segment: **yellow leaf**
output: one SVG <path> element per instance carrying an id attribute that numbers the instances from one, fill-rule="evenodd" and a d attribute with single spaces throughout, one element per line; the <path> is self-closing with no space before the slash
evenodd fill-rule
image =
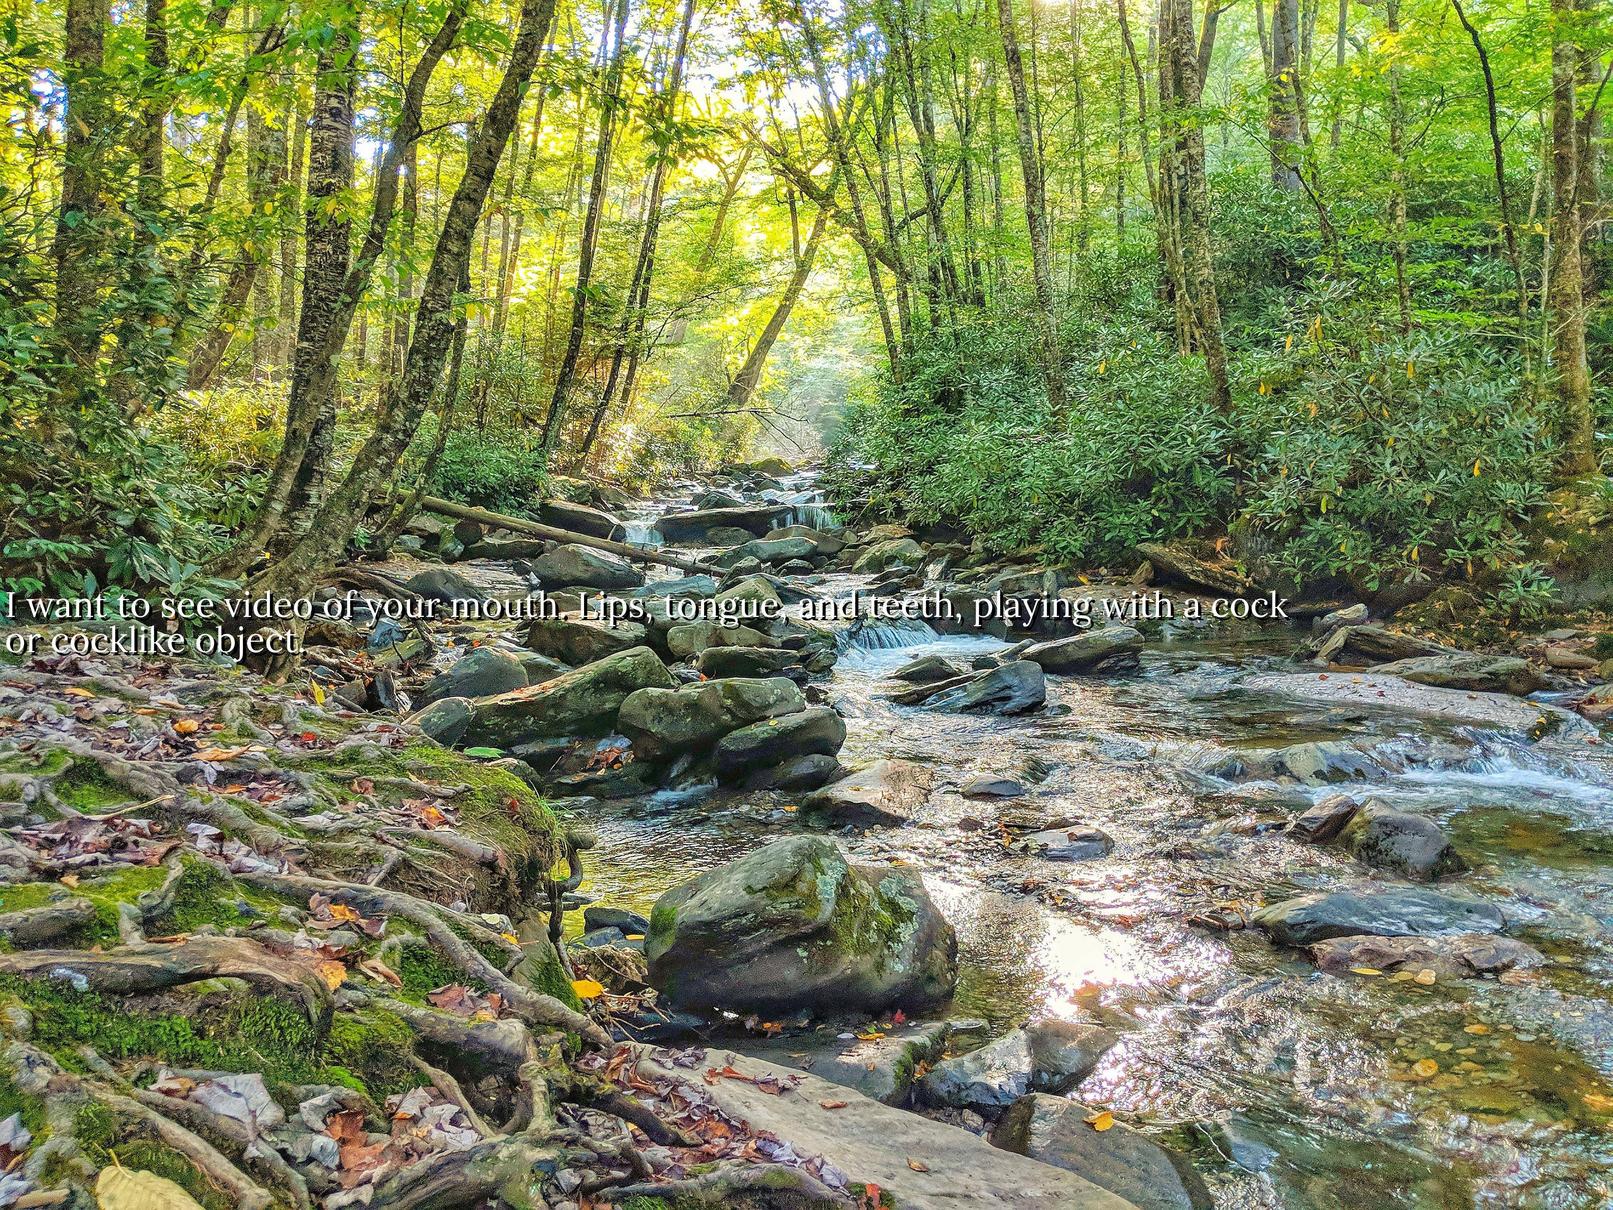
<path id="1" fill-rule="evenodd" d="M 1349 968 L 1352 973 L 1364 976 L 1381 976 L 1383 971 L 1376 968 L 1362 966 Z"/>
<path id="2" fill-rule="evenodd" d="M 519 944 L 519 940 L 516 934 L 509 932 L 500 932 L 500 937 L 513 945 Z"/>
<path id="3" fill-rule="evenodd" d="M 151 1172 L 124 1168 L 114 1165 L 102 1169 L 96 1181 L 95 1194 L 101 1210 L 201 1210 L 200 1205 L 176 1183 Z"/>
<path id="4" fill-rule="evenodd" d="M 64 689 L 63 693 L 70 696 L 89 699 L 93 699 L 96 695 L 90 690 L 75 686 L 71 686 Z"/>
<path id="5" fill-rule="evenodd" d="M 1326 513 L 1328 506 L 1328 499 L 1325 495 L 1321 498 L 1320 505 L 1320 512 L 1324 514 Z"/>
<path id="6" fill-rule="evenodd" d="M 1463 1031 L 1471 1035 L 1482 1036 L 1491 1033 L 1491 1027 L 1482 1023 L 1474 1023 L 1465 1026 Z"/>
<path id="7" fill-rule="evenodd" d="M 1090 1115 L 1085 1118 L 1085 1122 L 1096 1131 L 1101 1132 L 1111 1129 L 1116 1123 L 1112 1112 L 1105 1110 Z"/>
<path id="8" fill-rule="evenodd" d="M 1414 380 L 1414 365 L 1410 360 L 1406 364 L 1406 372 L 1408 380 Z"/>
<path id="9" fill-rule="evenodd" d="M 1473 477 L 1479 477 L 1481 472 L 1481 460 L 1476 459 L 1473 468 Z"/>
<path id="10" fill-rule="evenodd" d="M 592 1000 L 603 994 L 605 989 L 601 983 L 592 979 L 578 979 L 572 981 L 572 989 L 580 1000 Z"/>
<path id="11" fill-rule="evenodd" d="M 1413 981 L 1420 985 L 1427 986 L 1435 984 L 1437 980 L 1437 974 L 1432 968 L 1423 968 L 1417 972 Z"/>
<path id="12" fill-rule="evenodd" d="M 347 976 L 347 969 L 342 962 L 332 959 L 321 959 L 315 963 L 316 970 L 324 980 L 329 988 L 333 991 L 341 987 Z"/>
<path id="13" fill-rule="evenodd" d="M 1286 338 L 1284 347 L 1286 352 L 1292 349 L 1293 339 L 1293 335 L 1290 333 Z"/>
<path id="14" fill-rule="evenodd" d="M 1439 1071 L 1439 1066 L 1436 1060 L 1429 1058 L 1423 1058 L 1414 1063 L 1411 1068 L 1412 1074 L 1419 1078 L 1424 1079 L 1432 1077 Z"/>
<path id="15" fill-rule="evenodd" d="M 1587 1108 L 1599 1113 L 1613 1113 L 1613 1097 L 1594 1093 L 1582 1093 L 1582 1099 Z"/>
<path id="16" fill-rule="evenodd" d="M 310 679 L 310 690 L 312 698 L 316 704 L 321 706 L 325 703 L 326 695 L 324 688 L 316 681 Z"/>
<path id="17" fill-rule="evenodd" d="M 190 735 L 196 733 L 200 728 L 200 723 L 193 719 L 182 719 L 175 722 L 173 726 L 174 731 L 180 735 Z"/>
<path id="18" fill-rule="evenodd" d="M 1308 404 L 1309 417 L 1313 419 L 1318 415 L 1319 407 L 1315 401 L 1313 401 Z"/>
<path id="19" fill-rule="evenodd" d="M 1097 374 L 1101 376 L 1106 372 L 1107 363 L 1106 359 L 1101 359 L 1097 367 Z"/>

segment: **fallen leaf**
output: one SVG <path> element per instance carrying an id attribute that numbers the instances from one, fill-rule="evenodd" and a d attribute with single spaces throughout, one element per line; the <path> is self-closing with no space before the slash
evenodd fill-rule
<path id="1" fill-rule="evenodd" d="M 358 963 L 358 969 L 364 974 L 374 979 L 386 982 L 395 987 L 402 988 L 402 979 L 379 958 L 371 957 L 364 959 Z"/>
<path id="2" fill-rule="evenodd" d="M 88 699 L 92 699 L 96 696 L 92 691 L 76 686 L 70 686 L 63 690 L 64 694 L 71 696 Z"/>
<path id="3" fill-rule="evenodd" d="M 1362 966 L 1349 968 L 1352 973 L 1363 976 L 1381 976 L 1384 972 L 1380 969 Z"/>
<path id="4" fill-rule="evenodd" d="M 173 724 L 173 728 L 176 733 L 180 735 L 189 735 L 194 734 L 200 730 L 200 723 L 193 719 L 179 719 Z"/>
<path id="5" fill-rule="evenodd" d="M 912 1157 L 907 1157 L 907 1165 L 913 1172 L 925 1173 L 930 1171 L 929 1167 L 923 1162 Z"/>
<path id="6" fill-rule="evenodd" d="M 1437 974 L 1432 968 L 1423 968 L 1417 972 L 1413 981 L 1420 985 L 1427 986 L 1435 984 L 1437 980 Z"/>
<path id="7" fill-rule="evenodd" d="M 603 994 L 605 989 L 602 984 L 595 980 L 585 979 L 572 980 L 572 989 L 580 1000 L 593 1000 Z"/>
<path id="8" fill-rule="evenodd" d="M 1464 1026 L 1464 1032 L 1473 1035 L 1480 1036 L 1489 1034 L 1491 1031 L 1491 1027 L 1482 1023 L 1474 1023 Z"/>
<path id="9" fill-rule="evenodd" d="M 334 959 L 319 959 L 314 965 L 316 970 L 333 991 L 341 987 L 347 976 L 347 969 L 343 963 Z"/>
<path id="10" fill-rule="evenodd" d="M 1594 1093 L 1586 1093 L 1581 1095 L 1583 1103 L 1594 1112 L 1605 1114 L 1613 1114 L 1613 1096 Z"/>
<path id="11" fill-rule="evenodd" d="M 1096 1131 L 1103 1132 L 1113 1128 L 1115 1121 L 1112 1111 L 1104 1110 L 1089 1115 L 1083 1120 Z"/>
<path id="12" fill-rule="evenodd" d="M 1423 1058 L 1414 1063 L 1411 1068 L 1412 1074 L 1418 1078 L 1425 1079 L 1432 1077 L 1439 1071 L 1439 1065 L 1436 1060 L 1429 1058 Z"/>
<path id="13" fill-rule="evenodd" d="M 114 1164 L 101 1170 L 95 1185 L 95 1196 L 102 1210 L 202 1210 L 199 1204 L 178 1184 L 149 1171 L 128 1169 Z"/>
<path id="14" fill-rule="evenodd" d="M 821 1108 L 827 1110 L 839 1110 L 847 1107 L 848 1102 L 837 1100 L 824 1099 L 819 1102 Z"/>

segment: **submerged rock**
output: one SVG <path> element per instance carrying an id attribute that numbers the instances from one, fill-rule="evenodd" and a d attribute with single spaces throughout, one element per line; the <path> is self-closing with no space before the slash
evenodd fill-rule
<path id="1" fill-rule="evenodd" d="M 1319 968 L 1331 974 L 1342 974 L 1355 967 L 1389 971 L 1401 969 L 1432 969 L 1439 974 L 1460 977 L 1499 973 L 1510 969 L 1539 967 L 1546 962 L 1544 955 L 1524 942 L 1509 938 L 1479 934 L 1464 934 L 1441 937 L 1390 937 L 1354 935 L 1325 939 L 1308 947 Z"/>
<path id="2" fill-rule="evenodd" d="M 1355 859 L 1365 864 L 1417 881 L 1428 881 L 1464 871 L 1468 865 L 1454 849 L 1449 839 L 1437 825 L 1425 818 L 1396 811 L 1383 802 L 1374 800 L 1361 807 L 1344 827 L 1341 838 Z"/>
<path id="3" fill-rule="evenodd" d="M 1098 828 L 1080 825 L 1064 828 L 1054 828 L 1030 833 L 1017 842 L 1015 847 L 1021 851 L 1051 861 L 1074 861 L 1091 860 L 1107 856 L 1113 849 L 1114 843 L 1111 837 Z"/>
<path id="4" fill-rule="evenodd" d="M 889 758 L 880 760 L 825 787 L 807 799 L 807 808 L 827 814 L 835 823 L 846 822 L 862 825 L 907 822 L 914 812 L 928 801 L 934 779 L 933 772 L 926 766 L 910 761 Z"/>
<path id="5" fill-rule="evenodd" d="M 1012 1030 L 974 1051 L 938 1062 L 920 1083 L 925 1097 L 933 1105 L 968 1109 L 988 1115 L 1007 1107 L 1034 1088 L 1052 1092 L 1067 1092 L 1090 1074 L 1104 1054 L 1119 1042 L 1115 1034 L 1097 1025 L 1049 1020 Z"/>
<path id="6" fill-rule="evenodd" d="M 1021 653 L 1020 658 L 1035 663 L 1047 672 L 1066 673 L 1099 671 L 1112 672 L 1135 668 L 1138 664 L 1143 637 L 1139 631 L 1129 626 L 1109 626 L 1068 637 L 1031 645 Z"/>
<path id="7" fill-rule="evenodd" d="M 1275 942 L 1301 948 L 1329 938 L 1363 934 L 1390 937 L 1499 932 L 1505 923 L 1501 911 L 1483 900 L 1427 888 L 1368 882 L 1333 890 L 1300 895 L 1265 907 L 1252 915 L 1251 924 L 1267 931 Z"/>
<path id="8" fill-rule="evenodd" d="M 666 893 L 654 906 L 646 947 L 652 984 L 681 1006 L 740 1009 L 821 1008 L 844 1012 L 933 1003 L 950 995 L 957 977 L 956 937 L 913 873 L 849 866 L 832 841 L 804 834 L 777 841 Z"/>
<path id="9" fill-rule="evenodd" d="M 942 691 L 924 701 L 927 707 L 961 712 L 1012 715 L 1035 710 L 1044 704 L 1046 695 L 1045 678 L 1041 667 L 1027 660 L 1017 660 L 991 669 L 954 688 L 948 688 L 946 682 L 934 687 Z"/>
<path id="10" fill-rule="evenodd" d="M 1000 1119 L 990 1134 L 992 1145 L 1075 1173 L 1143 1210 L 1212 1210 L 1215 1203 L 1208 1187 L 1184 1155 L 1158 1145 L 1139 1132 L 1117 1122 L 1100 1132 L 1087 1122 L 1095 1112 L 1082 1103 L 1035 1092 L 1016 1102 Z"/>

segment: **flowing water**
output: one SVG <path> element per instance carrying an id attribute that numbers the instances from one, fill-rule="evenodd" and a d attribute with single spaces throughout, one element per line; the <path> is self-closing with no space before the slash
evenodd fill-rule
<path id="1" fill-rule="evenodd" d="M 960 663 L 1003 646 L 988 637 L 941 637 L 922 624 L 849 626 L 825 691 L 848 722 L 843 764 L 895 755 L 933 768 L 937 792 L 912 824 L 837 837 L 853 860 L 912 865 L 958 930 L 963 971 L 952 1014 L 983 1017 L 1000 1029 L 1037 1014 L 1104 1020 L 1124 1038 L 1078 1093 L 1193 1150 L 1222 1204 L 1230 1207 L 1507 1206 L 1575 1207 L 1613 1204 L 1613 947 L 1609 937 L 1613 759 L 1588 733 L 1542 742 L 1378 710 L 1323 709 L 1251 691 L 1241 683 L 1251 670 L 1289 669 L 1299 634 L 1286 626 L 1169 627 L 1147 647 L 1140 672 L 1120 678 L 1049 676 L 1047 709 L 1021 718 L 976 717 L 890 704 L 888 673 L 919 654 L 939 654 Z M 1185 923 L 1187 913 L 1217 905 L 1245 906 L 1362 877 L 1335 849 L 1291 843 L 1279 829 L 1292 813 L 1335 788 L 1227 781 L 1211 773 L 1238 753 L 1330 738 L 1362 742 L 1364 790 L 1441 823 L 1476 868 L 1459 882 L 1506 912 L 1511 932 L 1546 952 L 1553 964 L 1523 979 L 1416 982 L 1324 974 L 1255 931 L 1217 932 Z M 801 826 L 789 795 L 698 788 L 584 807 L 600 836 L 583 890 L 601 901 L 647 910 L 664 890 Z M 1107 859 L 1058 864 L 1006 850 L 995 819 L 1027 808 L 1100 826 L 1117 842 Z M 974 772 L 1014 777 L 1028 787 L 1027 799 L 1002 803 L 962 799 L 957 788 Z M 848 595 L 865 577 L 821 576 L 815 592 Z M 1439 1074 L 1418 1079 L 1413 1063 L 1435 1060 Z"/>

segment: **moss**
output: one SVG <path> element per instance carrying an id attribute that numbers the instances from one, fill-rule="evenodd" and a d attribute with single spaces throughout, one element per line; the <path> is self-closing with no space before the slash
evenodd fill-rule
<path id="1" fill-rule="evenodd" d="M 523 968 L 528 984 L 536 991 L 550 996 L 575 1009 L 581 1009 L 582 1005 L 562 964 L 559 955 L 551 945 L 527 947 L 527 956 Z"/>
<path id="2" fill-rule="evenodd" d="M 74 761 L 68 770 L 53 783 L 52 789 L 62 802 L 78 811 L 95 814 L 129 802 L 131 797 L 127 790 L 113 782 L 95 762 L 87 760 Z"/>
<path id="3" fill-rule="evenodd" d="M 378 1009 L 369 1009 L 358 1013 L 338 1015 L 332 1023 L 325 1052 L 329 1062 L 357 1079 L 375 1100 L 422 1085 L 426 1080 L 407 1058 L 414 1041 L 414 1035 L 405 1022 L 394 1014 Z"/>
<path id="4" fill-rule="evenodd" d="M 467 980 L 461 970 L 449 962 L 426 940 L 416 935 L 402 941 L 396 971 L 403 984 L 401 991 L 405 999 L 414 1002 L 423 1002 L 427 993 L 443 986 L 458 983 L 484 990 L 483 986 L 472 980 Z"/>
<path id="5" fill-rule="evenodd" d="M 0 773 L 15 773 L 37 777 L 58 775 L 66 769 L 71 758 L 67 752 L 59 749 L 51 749 L 42 752 L 16 753 L 0 757 Z"/>
<path id="6" fill-rule="evenodd" d="M 69 892 L 58 883 L 32 882 L 0 885 L 0 912 L 14 912 L 37 908 L 67 897 Z"/>
<path id="7" fill-rule="evenodd" d="M 15 1114 L 19 1117 L 23 1126 L 38 1138 L 45 1130 L 44 1099 L 23 1092 L 8 1074 L 0 1073 L 0 1121 L 7 1120 Z"/>
<path id="8" fill-rule="evenodd" d="M 916 916 L 915 908 L 903 892 L 905 888 L 901 880 L 888 877 L 871 891 L 862 879 L 853 874 L 844 881 L 829 923 L 829 956 L 834 960 L 850 954 L 881 974 L 889 958 L 900 949 Z"/>

